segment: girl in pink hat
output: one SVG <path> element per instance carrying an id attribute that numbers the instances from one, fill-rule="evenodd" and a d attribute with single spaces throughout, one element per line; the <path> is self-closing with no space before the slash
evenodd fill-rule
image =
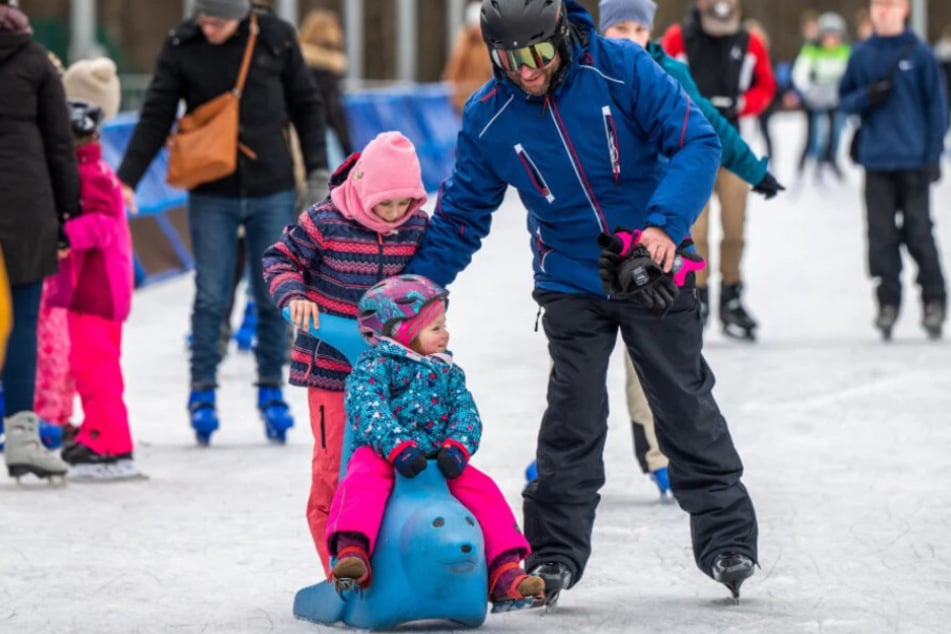
<path id="1" fill-rule="evenodd" d="M 311 426 L 314 436 L 311 489 L 306 514 L 311 534 L 326 574 L 330 572 L 325 534 L 331 502 L 338 482 L 344 425 L 344 383 L 352 368 L 343 353 L 307 333 L 310 319 L 318 329 L 320 312 L 356 319 L 358 302 L 365 291 L 382 279 L 400 273 L 418 249 L 428 224 L 428 216 L 421 208 L 427 199 L 422 181 L 420 164 L 413 143 L 399 132 L 383 132 L 360 152 L 352 154 L 331 177 L 329 197 L 301 213 L 297 223 L 286 228 L 282 239 L 264 253 L 264 276 L 274 301 L 279 308 L 290 307 L 291 316 L 299 327 L 291 355 L 290 384 L 307 388 Z"/>

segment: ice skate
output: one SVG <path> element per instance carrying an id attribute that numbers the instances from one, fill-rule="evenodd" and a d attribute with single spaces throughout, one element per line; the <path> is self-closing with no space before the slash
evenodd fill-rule
<path id="1" fill-rule="evenodd" d="M 19 482 L 22 476 L 31 473 L 41 479 L 48 479 L 51 483 L 56 479 L 62 482 L 67 470 L 67 465 L 43 446 L 39 435 L 40 419 L 34 412 L 22 411 L 4 420 L 6 436 L 5 452 L 4 456 L 9 475 Z"/>
<path id="2" fill-rule="evenodd" d="M 562 590 L 567 589 L 571 582 L 572 574 L 567 565 L 561 562 L 550 562 L 539 565 L 531 571 L 531 575 L 542 579 L 544 583 L 544 594 L 534 600 L 531 607 L 545 607 L 547 613 L 556 605 Z"/>
<path id="3" fill-rule="evenodd" d="M 715 580 L 725 585 L 730 591 L 734 599 L 738 602 L 740 595 L 740 588 L 744 581 L 754 574 L 755 565 L 751 558 L 744 555 L 732 553 L 725 553 L 717 556 L 712 569 L 712 575 Z"/>
<path id="4" fill-rule="evenodd" d="M 650 473 L 651 480 L 655 483 L 659 490 L 660 496 L 660 502 L 666 504 L 673 504 L 675 501 L 670 484 L 668 467 L 663 467 Z"/>
<path id="5" fill-rule="evenodd" d="M 269 440 L 281 444 L 286 443 L 286 431 L 293 426 L 294 422 L 280 387 L 260 386 L 258 396 L 258 408 L 265 426 L 266 435 Z"/>
<path id="6" fill-rule="evenodd" d="M 115 456 L 97 453 L 81 442 L 77 442 L 65 447 L 62 453 L 62 458 L 70 466 L 66 476 L 68 480 L 80 482 L 110 482 L 148 479 L 140 470 L 135 463 L 131 452 Z"/>
<path id="7" fill-rule="evenodd" d="M 893 305 L 882 305 L 879 309 L 879 311 L 874 323 L 875 327 L 880 331 L 884 341 L 890 341 L 892 337 L 892 331 L 897 320 L 898 312 L 898 307 Z"/>
<path id="8" fill-rule="evenodd" d="M 934 302 L 926 303 L 923 309 L 922 325 L 930 340 L 939 340 L 942 336 L 942 330 L 943 324 L 946 318 L 946 311 L 943 303 Z"/>
<path id="9" fill-rule="evenodd" d="M 340 550 L 337 555 L 338 560 L 331 572 L 333 582 L 338 593 L 344 593 L 359 588 L 365 588 L 369 586 L 371 579 L 371 570 L 369 556 L 364 548 L 357 546 L 348 546 Z"/>
<path id="10" fill-rule="evenodd" d="M 744 340 L 755 341 L 755 330 L 759 324 L 748 314 L 741 301 L 742 284 L 721 286 L 720 307 L 720 318 L 724 334 L 730 337 Z"/>
<path id="11" fill-rule="evenodd" d="M 195 432 L 197 443 L 202 446 L 209 446 L 211 434 L 219 428 L 219 421 L 215 407 L 216 398 L 214 389 L 207 389 L 203 390 L 191 390 L 188 404 L 191 425 Z"/>
<path id="12" fill-rule="evenodd" d="M 490 571 L 490 599 L 493 613 L 508 612 L 532 606 L 536 601 L 544 596 L 545 582 L 541 577 L 526 574 L 517 561 L 510 561 L 496 566 L 494 570 Z"/>
<path id="13" fill-rule="evenodd" d="M 254 349 L 256 342 L 257 314 L 256 305 L 254 301 L 248 301 L 246 305 L 242 322 L 238 330 L 234 333 L 233 337 L 237 345 L 238 350 L 244 352 L 248 352 Z"/>

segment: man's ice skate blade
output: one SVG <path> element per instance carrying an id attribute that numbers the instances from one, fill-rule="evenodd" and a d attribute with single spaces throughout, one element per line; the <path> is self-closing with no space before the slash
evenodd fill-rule
<path id="1" fill-rule="evenodd" d="M 568 588 L 571 582 L 572 574 L 567 565 L 561 562 L 552 562 L 542 564 L 533 569 L 530 574 L 541 578 L 544 582 L 544 593 L 540 596 L 535 598 L 531 606 L 532 608 L 545 607 L 546 612 L 550 611 L 557 603 L 561 591 Z"/>
<path id="2" fill-rule="evenodd" d="M 748 556 L 732 553 L 719 555 L 713 565 L 713 578 L 727 587 L 730 591 L 734 599 L 738 601 L 740 596 L 740 588 L 744 581 L 753 575 L 755 570 L 755 563 Z"/>

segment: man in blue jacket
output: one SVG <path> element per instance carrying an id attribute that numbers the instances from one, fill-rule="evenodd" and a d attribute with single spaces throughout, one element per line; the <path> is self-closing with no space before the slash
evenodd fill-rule
<path id="1" fill-rule="evenodd" d="M 453 174 L 444 182 L 430 228 L 409 269 L 446 285 L 472 260 L 509 185 L 516 187 L 527 210 L 534 260 L 535 298 L 544 309 L 544 327 L 553 364 L 537 448 L 538 477 L 524 490 L 524 528 L 533 550 L 526 566 L 545 578 L 548 603 L 580 579 L 590 554 L 592 529 L 604 475 L 602 454 L 607 433 L 606 369 L 619 330 L 648 393 L 661 449 L 669 457 L 672 490 L 681 506 L 690 513 L 695 561 L 702 571 L 729 586 L 735 595 L 757 560 L 757 524 L 751 499 L 740 480 L 743 467 L 711 392 L 715 378 L 701 355 L 702 324 L 692 275 L 679 290 L 670 281 L 685 256 L 677 248 L 710 195 L 720 158 L 720 145 L 712 128 L 680 88 L 641 48 L 598 37 L 589 14 L 575 0 L 483 0 L 482 28 L 495 68 L 495 77 L 475 93 L 465 106 Z M 642 230 L 613 261 L 599 252 L 598 237 L 619 227 Z"/>
<path id="2" fill-rule="evenodd" d="M 858 162 L 866 169 L 865 200 L 867 211 L 869 275 L 878 279 L 877 296 L 879 308 L 875 324 L 887 341 L 899 314 L 902 297 L 900 247 L 903 242 L 919 268 L 918 278 L 923 306 L 922 324 L 930 338 L 940 338 L 946 311 L 946 286 L 934 237 L 930 210 L 929 187 L 940 179 L 940 162 L 948 119 L 948 102 L 940 67 L 929 47 L 904 25 L 909 12 L 908 0 L 871 0 L 871 17 L 875 34 L 855 47 L 840 85 L 840 107 L 847 113 L 862 115 L 861 130 L 858 147 Z M 902 214 L 901 225 L 895 221 L 899 210 Z"/>

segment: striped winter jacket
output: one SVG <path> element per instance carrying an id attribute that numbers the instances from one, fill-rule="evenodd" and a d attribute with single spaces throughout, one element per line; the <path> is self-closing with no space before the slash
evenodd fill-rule
<path id="1" fill-rule="evenodd" d="M 286 228 L 281 240 L 266 250 L 263 257 L 264 277 L 273 300 L 282 309 L 295 299 L 309 299 L 317 304 L 322 312 L 348 317 L 357 317 L 357 303 L 365 291 L 379 280 L 400 273 L 419 248 L 428 224 L 428 215 L 419 209 L 393 234 L 379 234 L 344 216 L 334 205 L 329 196 L 324 201 L 311 207 L 302 213 L 297 223 Z M 299 330 L 291 353 L 290 384 L 343 392 L 345 380 L 351 369 L 348 361 L 338 350 Z M 345 181 L 352 163 L 347 164 L 332 177 L 331 189 Z"/>
<path id="2" fill-rule="evenodd" d="M 345 407 L 347 422 L 351 429 L 354 447 L 369 446 L 379 455 L 390 460 L 411 442 L 427 454 L 435 452 L 447 441 L 463 449 L 470 456 L 477 451 L 482 435 L 482 422 L 470 391 L 466 387 L 465 374 L 448 353 L 423 356 L 389 339 L 384 339 L 362 354 L 346 383 Z"/>

